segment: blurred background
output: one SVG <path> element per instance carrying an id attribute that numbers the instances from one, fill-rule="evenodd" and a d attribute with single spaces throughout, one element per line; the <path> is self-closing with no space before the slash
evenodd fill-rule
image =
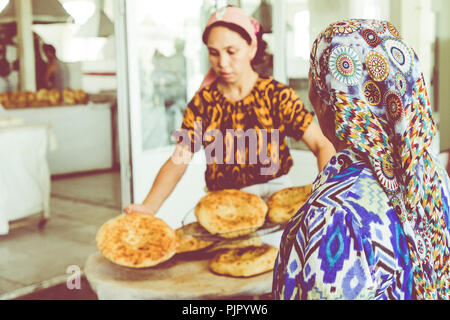
<path id="1" fill-rule="evenodd" d="M 209 66 L 206 49 L 201 40 L 202 29 L 211 12 L 227 5 L 239 6 L 261 23 L 271 58 L 263 65 L 257 66 L 259 71 L 293 87 L 309 109 L 307 93 L 310 49 L 315 37 L 332 22 L 352 18 L 381 19 L 391 21 L 419 56 L 439 131 L 432 150 L 446 166 L 450 144 L 450 1 L 440 0 L 120 0 L 0 0 L 0 178 L 0 299 L 13 299 L 26 297 L 43 298 L 96 298 L 86 282 L 82 290 L 45 291 L 66 283 L 68 266 L 77 265 L 82 272 L 87 255 L 96 250 L 95 235 L 99 227 L 108 219 L 120 214 L 123 207 L 132 202 L 141 202 L 147 193 L 160 167 L 172 153 L 175 141 L 170 134 L 180 127 L 184 110 L 198 88 Z M 204 193 L 203 173 L 205 168 L 204 156 L 199 152 L 175 190 L 161 209 L 172 227 L 178 227 L 187 213 Z M 317 173 L 315 159 L 301 142 L 289 141 L 295 162 L 292 174 L 299 184 L 311 183 Z"/>

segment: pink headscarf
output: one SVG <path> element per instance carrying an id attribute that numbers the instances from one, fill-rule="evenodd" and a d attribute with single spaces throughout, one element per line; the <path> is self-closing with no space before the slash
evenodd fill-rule
<path id="1" fill-rule="evenodd" d="M 260 29 L 260 25 L 258 21 L 248 16 L 241 8 L 235 7 L 225 7 L 214 12 L 210 17 L 205 27 L 203 34 L 207 31 L 209 27 L 218 22 L 224 22 L 234 24 L 242 28 L 247 32 L 251 39 L 251 46 L 257 46 L 257 39 L 256 35 Z M 211 84 L 217 79 L 218 76 L 211 67 L 203 80 L 203 81 L 199 89 L 200 90 L 204 87 Z"/>

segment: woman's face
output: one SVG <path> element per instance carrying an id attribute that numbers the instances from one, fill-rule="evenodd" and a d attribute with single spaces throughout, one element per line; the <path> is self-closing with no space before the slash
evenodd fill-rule
<path id="1" fill-rule="evenodd" d="M 256 52 L 256 46 L 249 45 L 245 39 L 240 34 L 222 26 L 216 26 L 211 29 L 208 37 L 207 44 L 209 55 L 209 60 L 212 67 L 216 74 L 224 81 L 230 83 L 236 82 L 244 74 L 251 68 L 251 62 Z"/>

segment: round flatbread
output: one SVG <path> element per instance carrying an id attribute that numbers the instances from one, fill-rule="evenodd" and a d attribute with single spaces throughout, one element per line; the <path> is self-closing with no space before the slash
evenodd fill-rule
<path id="1" fill-rule="evenodd" d="M 196 206 L 194 212 L 199 223 L 210 233 L 225 238 L 232 238 L 250 234 L 264 224 L 265 219 L 267 212 L 267 205 L 260 197 L 254 194 L 248 193 L 233 189 L 228 189 L 224 190 L 210 192 L 199 201 Z"/>
<path id="2" fill-rule="evenodd" d="M 171 258 L 176 252 L 176 240 L 175 231 L 162 220 L 151 215 L 142 213 L 134 213 L 130 214 L 124 214 L 107 221 L 99 230 L 96 237 L 96 242 L 97 246 L 103 255 L 109 260 L 119 265 L 136 268 L 144 268 L 154 266 Z"/>
<path id="3" fill-rule="evenodd" d="M 268 215 L 269 221 L 276 223 L 283 223 L 288 221 L 303 205 L 307 200 L 311 192 L 312 185 L 308 185 L 304 186 L 285 188 L 275 193 L 268 199 L 267 204 L 269 208 Z"/>
<path id="4" fill-rule="evenodd" d="M 209 269 L 214 273 L 236 277 L 250 277 L 273 270 L 276 258 L 278 253 L 278 249 L 267 244 L 263 244 L 262 246 L 252 246 L 243 248 L 229 249 L 223 252 L 219 252 L 209 261 Z"/>
<path id="5" fill-rule="evenodd" d="M 210 246 L 214 243 L 214 242 L 201 239 L 195 236 L 197 234 L 203 234 L 207 233 L 201 225 L 197 222 L 193 222 L 175 230 L 177 241 L 177 247 L 176 252 L 179 253 L 196 251 L 201 250 Z"/>

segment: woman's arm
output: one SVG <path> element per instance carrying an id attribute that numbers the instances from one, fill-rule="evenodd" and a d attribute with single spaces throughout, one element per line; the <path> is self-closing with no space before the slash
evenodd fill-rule
<path id="1" fill-rule="evenodd" d="M 285 125 L 286 135 L 291 137 L 296 140 L 302 140 L 313 153 L 316 156 L 319 170 L 320 172 L 330 159 L 336 152 L 335 148 L 332 144 L 324 135 L 318 124 L 314 123 L 314 113 L 306 109 L 302 101 L 297 94 L 292 88 L 285 86 L 281 86 L 279 89 L 278 95 L 284 97 L 278 108 L 278 114 L 282 123 Z"/>
<path id="2" fill-rule="evenodd" d="M 311 122 L 310 124 L 304 133 L 302 139 L 307 146 L 313 153 L 316 156 L 319 170 L 320 172 L 328 162 L 332 156 L 337 152 L 331 142 L 324 136 L 319 126 L 315 122 Z"/>
<path id="3" fill-rule="evenodd" d="M 55 74 L 56 70 L 56 66 L 54 62 L 50 63 L 50 62 L 46 64 L 46 68 L 44 76 L 44 82 L 45 86 L 47 89 L 51 89 L 53 84 L 52 81 L 52 76 Z"/>
<path id="4" fill-rule="evenodd" d="M 184 174 L 188 166 L 193 154 L 190 152 L 177 145 L 173 154 L 164 164 L 159 171 L 148 194 L 142 204 L 129 204 L 124 210 L 125 213 L 141 212 L 141 213 L 156 214 L 164 202 L 172 192 Z"/>

